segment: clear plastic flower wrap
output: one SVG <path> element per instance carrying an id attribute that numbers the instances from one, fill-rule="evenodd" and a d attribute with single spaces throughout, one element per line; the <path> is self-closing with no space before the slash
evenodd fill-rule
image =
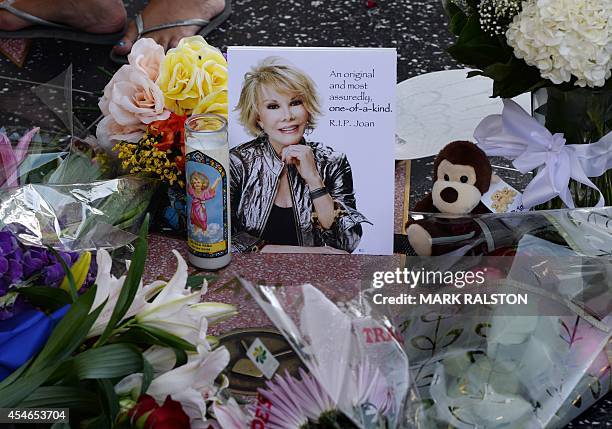
<path id="1" fill-rule="evenodd" d="M 131 259 L 135 234 L 143 219 L 154 187 L 148 179 L 124 177 L 116 179 L 85 184 L 55 185 L 31 184 L 0 191 L 0 320 L 11 318 L 40 304 L 44 306 L 53 300 L 54 292 L 42 289 L 49 288 L 69 290 L 65 270 L 69 268 L 76 282 L 84 291 L 95 279 L 97 268 L 95 252 L 100 249 L 107 249 L 113 253 L 113 273 L 118 276 L 126 270 L 125 260 Z"/>
<path id="2" fill-rule="evenodd" d="M 242 283 L 299 355 L 312 375 L 301 375 L 307 385 L 313 378 L 328 399 L 327 407 L 343 413 L 356 428 L 379 428 L 384 420 L 387 428 L 487 428 L 561 428 L 611 390 L 610 362 L 612 330 L 612 208 L 515 213 L 475 217 L 452 218 L 442 215 L 414 214 L 411 221 L 426 221 L 430 227 L 460 233 L 465 222 L 474 233 L 465 234 L 458 244 L 441 239 L 445 253 L 432 257 L 371 258 L 362 267 L 362 291 L 350 301 L 334 304 L 312 285 L 286 288 Z M 304 427 L 316 421 L 294 380 L 287 375 L 270 383 L 263 412 L 261 405 L 242 415 L 245 421 L 263 423 L 253 428 Z M 368 368 L 367 379 L 373 388 L 363 395 L 358 383 L 363 365 Z M 383 404 L 373 392 L 387 392 L 390 396 Z M 321 423 L 320 405 L 318 427 L 337 427 Z M 236 408 L 230 403 L 221 413 Z M 282 398 L 291 398 L 289 406 Z"/>
<path id="3" fill-rule="evenodd" d="M 73 98 L 76 103 L 96 100 L 94 94 L 72 89 L 72 67 L 68 69 L 47 83 L 39 83 L 2 76 L 0 80 L 9 80 L 10 83 L 0 97 L 0 190 L 32 183 L 85 183 L 115 177 L 115 161 L 101 149 L 89 130 L 73 113 Z M 84 105 L 81 110 L 88 108 Z"/>
<path id="4" fill-rule="evenodd" d="M 525 428 L 562 428 L 612 389 L 609 354 L 612 350 L 610 343 L 612 328 L 612 208 L 513 213 L 465 217 L 413 214 L 409 222 L 417 222 L 436 233 L 432 237 L 434 258 L 405 257 L 405 266 L 415 271 L 485 272 L 485 283 L 474 287 L 452 284 L 426 285 L 429 293 L 460 295 L 459 305 L 438 304 L 393 308 L 394 320 L 402 329 L 406 353 L 424 401 L 430 404 L 426 411 L 427 427 L 488 428 L 516 427 Z M 466 294 L 473 302 L 475 293 L 485 300 L 483 305 L 466 305 Z M 527 304 L 517 305 L 513 299 L 518 296 L 526 297 Z"/>
<path id="5" fill-rule="evenodd" d="M 0 228 L 7 226 L 13 230 L 24 244 L 42 246 L 46 245 L 69 251 L 94 250 L 99 248 L 114 249 L 122 247 L 132 242 L 135 238 L 134 234 L 144 216 L 151 196 L 155 189 L 153 182 L 148 179 L 126 176 L 120 178 L 83 184 L 55 185 L 31 184 L 0 192 Z"/>

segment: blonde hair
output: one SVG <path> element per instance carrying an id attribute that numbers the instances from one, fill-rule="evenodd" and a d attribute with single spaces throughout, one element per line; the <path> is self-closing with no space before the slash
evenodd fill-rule
<path id="1" fill-rule="evenodd" d="M 204 174 L 196 171 L 191 174 L 189 179 L 189 183 L 193 186 L 193 180 L 194 178 L 198 178 L 202 183 L 202 189 L 206 190 L 207 189 L 208 189 L 210 185 L 210 181 L 208 177 Z"/>
<path id="2" fill-rule="evenodd" d="M 314 81 L 302 71 L 294 66 L 289 64 L 279 57 L 267 57 L 245 74 L 238 104 L 235 109 L 239 111 L 240 121 L 250 134 L 257 136 L 263 131 L 258 124 L 259 113 L 257 109 L 262 86 L 269 85 L 280 91 L 289 93 L 293 96 L 299 96 L 302 100 L 304 107 L 309 115 L 308 127 L 315 128 L 317 117 L 322 113 Z"/>

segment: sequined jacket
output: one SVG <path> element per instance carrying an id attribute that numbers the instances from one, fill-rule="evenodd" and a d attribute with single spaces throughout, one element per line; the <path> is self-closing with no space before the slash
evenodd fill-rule
<path id="1" fill-rule="evenodd" d="M 318 172 L 334 202 L 336 213 L 335 221 L 329 229 L 323 229 L 316 220 L 316 213 L 309 194 L 310 190 L 293 165 L 288 166 L 288 177 L 297 229 L 298 242 L 302 246 L 331 246 L 351 253 L 358 245 L 362 235 L 361 222 L 369 222 L 356 208 L 351 168 L 346 156 L 321 144 L 302 140 L 301 144 L 311 146 Z M 242 252 L 251 250 L 259 243 L 275 199 L 281 173 L 285 165 L 278 156 L 265 136 L 237 146 L 230 151 L 230 184 L 232 221 L 232 245 L 235 251 Z"/>

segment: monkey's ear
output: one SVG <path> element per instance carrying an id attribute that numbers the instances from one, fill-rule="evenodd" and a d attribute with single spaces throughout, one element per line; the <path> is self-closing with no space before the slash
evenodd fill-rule
<path id="1" fill-rule="evenodd" d="M 491 184 L 497 184 L 501 182 L 501 178 L 495 174 L 493 173 L 491 177 Z"/>

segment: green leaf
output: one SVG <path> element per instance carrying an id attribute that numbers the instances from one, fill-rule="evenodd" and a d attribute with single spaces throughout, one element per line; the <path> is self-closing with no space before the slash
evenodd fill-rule
<path id="1" fill-rule="evenodd" d="M 31 286 L 29 287 L 21 288 L 18 293 L 25 297 L 34 306 L 53 312 L 72 302 L 70 295 L 64 290 L 56 288 L 39 286 Z"/>
<path id="2" fill-rule="evenodd" d="M 458 62 L 480 69 L 485 69 L 492 64 L 500 62 L 504 63 L 507 59 L 506 56 L 501 54 L 500 50 L 497 46 L 482 44 L 455 44 L 447 49 L 447 52 Z"/>
<path id="3" fill-rule="evenodd" d="M 48 366 L 40 371 L 22 377 L 7 387 L 0 390 L 0 408 L 13 408 L 20 404 L 23 400 L 27 398 L 40 386 L 44 383 L 47 379 L 56 369 L 60 365 L 57 362 L 56 364 Z"/>
<path id="4" fill-rule="evenodd" d="M 82 421 L 82 426 L 86 429 L 107 429 L 111 427 L 111 423 L 105 413 L 94 418 Z"/>
<path id="5" fill-rule="evenodd" d="M 466 3 L 471 10 L 475 12 L 478 10 L 478 7 L 481 1 L 482 0 L 466 0 Z"/>
<path id="6" fill-rule="evenodd" d="M 110 418 L 110 421 L 114 422 L 120 410 L 119 400 L 115 392 L 113 383 L 106 379 L 102 379 L 97 381 L 98 386 L 100 391 L 102 395 L 103 405 L 107 414 Z"/>
<path id="7" fill-rule="evenodd" d="M 136 347 L 126 344 L 111 344 L 99 348 L 91 349 L 81 353 L 74 358 L 74 367 L 78 375 L 79 379 L 99 379 L 119 377 L 142 371 L 142 354 Z"/>
<path id="8" fill-rule="evenodd" d="M 133 301 L 139 287 L 143 272 L 147 253 L 147 239 L 149 220 L 149 215 L 147 214 L 140 230 L 138 239 L 136 241 L 136 246 L 134 256 L 127 274 L 125 282 L 119 295 L 112 314 L 106 328 L 97 342 L 95 346 L 103 345 L 110 337 L 116 326 L 127 312 Z"/>
<path id="9" fill-rule="evenodd" d="M 16 370 L 3 380 L 0 383 L 0 392 L 18 379 L 24 372 L 28 367 L 31 362 L 31 358 L 30 360 L 26 361 L 23 365 Z"/>
<path id="10" fill-rule="evenodd" d="M 176 358 L 176 361 L 174 366 L 175 368 L 183 365 L 187 362 L 188 358 L 188 357 L 185 351 L 180 349 L 175 348 L 174 350 Z"/>
<path id="11" fill-rule="evenodd" d="M 157 328 L 149 326 L 143 325 L 137 325 L 142 329 L 152 335 L 163 343 L 163 344 L 173 348 L 176 348 L 187 351 L 196 351 L 196 347 L 192 344 L 184 340 L 179 337 Z"/>
<path id="12" fill-rule="evenodd" d="M 78 411 L 83 414 L 91 414 L 96 413 L 99 405 L 98 398 L 96 394 L 82 388 L 67 386 L 44 386 L 38 388 L 34 391 L 23 401 L 18 406 L 28 408 L 70 408 L 71 411 Z"/>
<path id="13" fill-rule="evenodd" d="M 513 76 L 501 81 L 494 81 L 493 90 L 493 97 L 511 98 L 521 94 L 530 92 L 542 87 L 546 86 L 549 82 L 543 79 L 539 75 L 535 76 L 524 73 L 517 73 L 513 72 Z"/>
<path id="14" fill-rule="evenodd" d="M 73 151 L 62 161 L 57 169 L 47 177 L 47 183 L 54 184 L 91 183 L 102 178 L 102 171 L 98 163 L 92 163 L 91 158 L 82 152 L 77 151 Z"/>
<path id="15" fill-rule="evenodd" d="M 186 284 L 187 287 L 193 290 L 200 290 L 205 279 L 209 284 L 218 278 L 218 276 L 212 275 L 192 275 L 188 277 Z"/>
<path id="16" fill-rule="evenodd" d="M 470 15 L 464 23 L 459 17 L 454 24 L 456 30 L 461 29 L 457 43 L 446 50 L 453 56 L 456 61 L 481 69 L 484 69 L 490 65 L 496 63 L 507 63 L 512 57 L 512 50 L 506 45 L 502 39 L 490 36 L 481 29 L 478 16 Z"/>
<path id="17" fill-rule="evenodd" d="M 451 16 L 449 29 L 452 33 L 458 36 L 460 35 L 468 21 L 467 17 L 459 8 L 459 11 L 455 13 Z"/>
<path id="18" fill-rule="evenodd" d="M 496 63 L 489 66 L 483 71 L 484 76 L 486 76 L 496 81 L 501 81 L 507 79 L 512 76 L 513 71 L 512 62 L 508 64 Z"/>
<path id="19" fill-rule="evenodd" d="M 55 328 L 47 342 L 28 370 L 28 374 L 35 372 L 47 366 L 51 363 L 61 362 L 66 358 L 85 340 L 86 336 L 104 306 L 102 305 L 90 314 L 91 307 L 93 303 L 97 287 L 94 285 L 84 294 L 78 298 Z"/>
<path id="20" fill-rule="evenodd" d="M 451 18 L 455 16 L 456 14 L 461 13 L 465 15 L 463 11 L 454 1 L 450 0 L 444 0 L 443 3 L 443 7 L 447 15 Z"/>
<path id="21" fill-rule="evenodd" d="M 70 269 L 67 264 L 61 256 L 55 249 L 50 246 L 46 246 L 49 251 L 53 254 L 61 265 L 66 275 L 68 282 L 70 293 L 73 302 L 77 300 L 78 296 L 77 289 L 76 289 L 74 277 Z"/>
<path id="22" fill-rule="evenodd" d="M 491 40 L 495 40 L 483 32 L 480 26 L 479 17 L 476 15 L 472 15 L 467 17 L 467 21 L 462 29 L 458 42 L 460 44 L 465 44 L 478 41 L 481 42 Z"/>
<path id="23" fill-rule="evenodd" d="M 152 366 L 143 355 L 142 359 L 143 367 L 143 375 L 140 394 L 139 396 L 145 395 L 154 377 L 154 371 Z"/>
<path id="24" fill-rule="evenodd" d="M 127 331 L 119 335 L 114 336 L 108 341 L 111 343 L 131 343 L 146 348 L 152 345 L 166 346 L 166 344 L 151 334 L 145 331 L 138 327 L 133 326 Z"/>
<path id="25" fill-rule="evenodd" d="M 75 377 L 75 373 L 72 359 L 68 359 L 61 363 L 53 374 L 49 377 L 45 383 L 48 385 L 58 384 L 58 383 L 62 382 L 62 384 L 69 384 L 73 382 L 77 383 L 79 379 Z"/>
<path id="26" fill-rule="evenodd" d="M 467 78 L 470 78 L 478 76 L 484 76 L 484 72 L 483 72 L 479 70 L 472 70 L 467 73 Z"/>

